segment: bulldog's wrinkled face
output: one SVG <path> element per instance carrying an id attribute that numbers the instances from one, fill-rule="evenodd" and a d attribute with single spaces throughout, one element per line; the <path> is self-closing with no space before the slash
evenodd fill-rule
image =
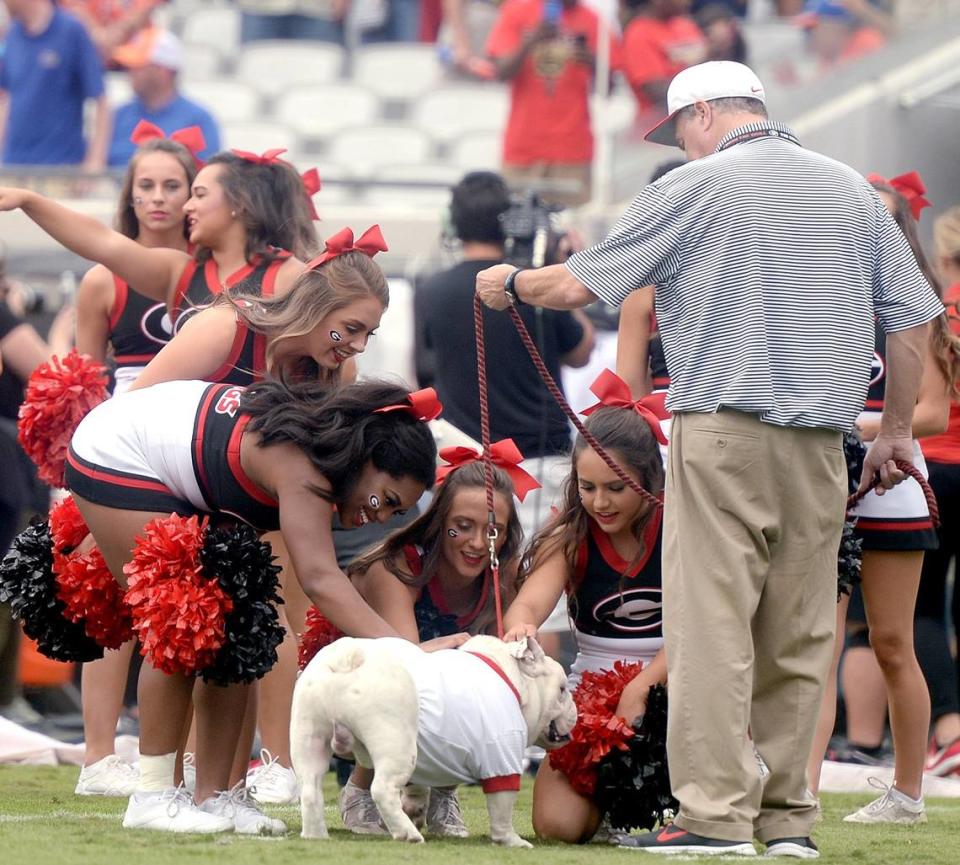
<path id="1" fill-rule="evenodd" d="M 541 713 L 542 726 L 534 743 L 548 751 L 562 746 L 570 741 L 570 736 L 577 719 L 577 711 L 571 694 L 567 686 L 567 678 L 561 666 L 550 658 L 545 658 L 542 675 L 537 678 L 543 680 L 540 691 L 543 702 Z"/>
<path id="2" fill-rule="evenodd" d="M 528 743 L 538 745 L 546 750 L 555 749 L 567 743 L 577 718 L 576 708 L 567 686 L 566 675 L 561 665 L 546 655 L 535 639 L 529 638 L 507 644 L 491 636 L 474 636 L 462 646 L 461 650 L 481 652 L 493 658 L 511 678 L 521 697 L 522 710 L 528 729 Z M 509 663 L 510 658 L 515 662 L 515 667 Z"/>

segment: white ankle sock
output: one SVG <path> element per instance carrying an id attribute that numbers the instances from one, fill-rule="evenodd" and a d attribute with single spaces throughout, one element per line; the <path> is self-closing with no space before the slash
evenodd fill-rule
<path id="1" fill-rule="evenodd" d="M 895 786 L 892 789 L 902 801 L 912 806 L 919 807 L 923 805 L 923 799 L 922 795 L 917 800 L 911 797 Z"/>
<path id="2" fill-rule="evenodd" d="M 157 792 L 169 789 L 175 786 L 174 781 L 174 773 L 176 757 L 176 751 L 169 754 L 154 756 L 140 755 L 139 770 L 140 775 L 137 790 L 145 792 Z"/>

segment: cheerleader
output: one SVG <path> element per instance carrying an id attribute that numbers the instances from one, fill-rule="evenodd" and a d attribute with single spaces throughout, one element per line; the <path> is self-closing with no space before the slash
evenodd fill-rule
<path id="1" fill-rule="evenodd" d="M 147 248 L 166 248 L 186 252 L 188 246 L 183 208 L 197 170 L 195 156 L 205 146 L 199 127 L 176 131 L 169 140 L 152 124 L 140 122 L 130 138 L 139 147 L 131 159 L 122 184 L 116 220 L 119 232 Z M 171 336 L 164 293 L 147 296 L 98 263 L 81 280 L 76 301 L 76 349 L 99 363 L 105 362 L 109 351 L 116 366 L 113 394 L 124 392 Z M 114 739 L 122 707 L 124 690 L 133 648 L 132 641 L 119 650 L 106 652 L 104 659 L 83 665 L 81 690 L 84 724 L 85 761 L 75 790 L 76 794 L 129 796 L 136 784 L 136 768 L 114 755 Z"/>
<path id="2" fill-rule="evenodd" d="M 856 532 L 863 544 L 861 583 L 870 643 L 881 669 L 886 686 L 895 755 L 894 783 L 882 796 L 843 819 L 848 822 L 909 824 L 927 822 L 921 790 L 930 720 L 930 697 L 914 651 L 914 611 L 925 549 L 936 549 L 936 535 L 922 490 L 916 480 L 909 478 L 881 496 L 871 491 L 856 508 Z M 945 322 L 933 321 L 912 428 L 914 438 L 945 430 L 949 411 L 949 376 L 958 364 L 954 350 L 942 351 L 936 335 Z M 932 286 L 939 292 L 939 285 L 918 241 L 917 224 L 920 207 L 914 212 L 908 199 L 887 181 L 871 176 L 871 181 L 911 245 L 920 266 Z M 886 384 L 885 334 L 878 323 L 872 375 L 864 411 L 855 423 L 864 442 L 872 442 L 879 432 Z M 825 746 L 825 730 L 832 725 L 836 690 L 822 706 L 817 739 L 807 774 L 812 788 L 816 789 Z M 838 605 L 837 642 L 843 644 L 849 599 L 844 595 Z M 914 441 L 914 464 L 926 475 L 922 452 Z"/>
<path id="3" fill-rule="evenodd" d="M 203 149 L 204 141 L 198 126 L 177 131 L 168 139 L 152 124 L 140 122 L 130 139 L 139 146 L 129 164 L 122 184 L 115 224 L 119 232 L 145 247 L 178 250 L 184 253 L 188 250 L 187 229 L 183 208 L 190 196 L 190 190 L 197 171 L 196 154 Z M 172 330 L 166 308 L 166 292 L 156 292 L 151 297 L 99 264 L 89 270 L 82 279 L 77 294 L 76 348 L 101 363 L 106 361 L 108 349 L 116 366 L 114 394 L 126 391 L 146 365 L 170 339 Z"/>
<path id="4" fill-rule="evenodd" d="M 84 418 L 72 439 L 66 474 L 68 486 L 113 576 L 124 585 L 139 573 L 136 562 L 155 519 L 206 513 L 240 520 L 259 531 L 281 530 L 303 590 L 338 629 L 366 637 L 397 636 L 396 630 L 366 604 L 337 565 L 330 528 L 335 508 L 345 528 L 383 521 L 413 505 L 434 480 L 435 445 L 425 422 L 440 413 L 431 391 L 411 395 L 397 386 L 380 383 L 354 384 L 328 394 L 318 383 L 289 386 L 270 380 L 247 390 L 230 385 L 180 380 L 132 392 L 99 405 Z M 140 677 L 140 779 L 124 816 L 124 827 L 180 832 L 282 833 L 285 825 L 262 814 L 240 785 L 231 790 L 228 784 L 250 686 L 233 684 L 223 687 L 180 673 L 164 673 L 156 665 L 166 656 L 162 646 L 145 660 Z M 175 760 L 191 695 L 197 712 L 198 759 L 195 797 L 174 786 Z M 149 601 L 155 589 L 138 590 Z"/>
<path id="5" fill-rule="evenodd" d="M 485 493 L 485 473 L 479 454 L 469 448 L 442 449 L 439 455 L 450 463 L 438 469 L 439 489 L 426 512 L 408 526 L 397 531 L 352 564 L 348 572 L 363 598 L 408 640 L 419 643 L 460 632 L 496 634 L 496 618 L 488 548 L 488 517 Z M 513 584 L 522 532 L 513 497 L 515 491 L 520 499 L 540 485 L 518 465 L 523 458 L 510 439 L 492 445 L 495 526 L 497 531 L 495 547 L 500 563 L 501 586 Z M 369 791 L 374 772 L 358 766 L 340 794 L 340 810 L 344 825 L 356 834 L 388 834 Z M 466 837 L 468 833 L 462 818 L 455 788 L 431 789 L 426 810 L 427 832 L 444 837 Z"/>
<path id="6" fill-rule="evenodd" d="M 289 287 L 274 294 L 273 282 L 262 281 L 260 294 L 251 293 L 251 283 L 243 283 L 213 299 L 210 308 L 196 311 L 140 375 L 134 385 L 138 388 L 176 379 L 196 379 L 244 386 L 263 378 L 267 372 L 296 379 L 318 379 L 330 385 L 355 378 L 355 356 L 364 351 L 390 301 L 386 277 L 372 259 L 377 252 L 388 249 L 378 226 L 374 225 L 354 241 L 352 230 L 345 228 L 327 240 L 325 251 L 310 261 Z"/>
<path id="7" fill-rule="evenodd" d="M 506 640 L 533 635 L 565 592 L 578 650 L 571 672 L 571 688 L 585 671 L 610 670 L 616 661 L 643 662 L 643 671 L 624 688 L 615 713 L 629 721 L 643 715 L 650 686 L 667 681 L 661 621 L 661 510 L 636 493 L 578 435 L 562 508 L 552 521 L 534 537 L 521 565 L 518 594 L 505 615 Z M 662 437 L 656 417 L 640 402 L 627 409 L 608 400 L 592 408 L 586 427 L 608 453 L 640 486 L 658 496 L 663 488 L 664 472 L 658 442 Z M 582 844 L 596 833 L 603 815 L 593 800 L 579 794 L 562 773 L 553 768 L 549 754 L 537 773 L 533 801 L 533 825 L 538 837 Z M 606 371 L 592 387 L 596 391 L 617 377 Z"/>
<path id="8" fill-rule="evenodd" d="M 209 308 L 198 312 L 153 359 L 134 384 L 134 390 L 166 381 L 190 379 L 246 385 L 261 379 L 269 372 L 291 379 L 317 379 L 330 386 L 353 379 L 355 356 L 364 351 L 390 301 L 386 278 L 372 257 L 387 247 L 378 226 L 374 226 L 354 241 L 352 232 L 346 228 L 327 240 L 325 251 L 310 262 L 285 293 L 272 298 L 241 293 L 220 294 Z M 263 760 L 251 773 L 247 782 L 261 804 L 291 804 L 298 800 L 299 789 L 289 756 L 290 707 L 296 674 L 296 644 L 294 633 L 299 630 L 306 605 L 295 579 L 289 579 L 289 559 L 281 536 L 272 534 L 268 539 L 283 565 L 284 622 L 288 633 L 278 663 L 261 684 L 260 719 Z M 243 777 L 255 733 L 255 718 L 252 714 L 237 763 L 235 780 Z"/>
<path id="9" fill-rule="evenodd" d="M 172 316 L 184 312 L 185 280 L 193 281 L 200 270 L 207 283 L 202 302 L 242 283 L 246 294 L 260 295 L 266 282 L 268 292 L 283 293 L 303 270 L 303 259 L 317 251 L 310 204 L 301 176 L 272 150 L 260 157 L 243 151 L 217 153 L 195 176 L 185 210 L 189 242 L 197 249 L 193 257 L 180 249 L 149 248 L 103 225 L 99 220 L 71 210 L 30 190 L 0 187 L 0 211 L 20 209 L 54 239 L 80 256 L 98 262 L 146 296 L 165 298 Z"/>

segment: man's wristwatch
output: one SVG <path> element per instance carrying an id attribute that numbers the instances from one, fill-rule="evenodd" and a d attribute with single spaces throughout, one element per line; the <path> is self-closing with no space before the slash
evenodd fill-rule
<path id="1" fill-rule="evenodd" d="M 519 297 L 514 286 L 517 275 L 524 270 L 518 267 L 513 270 L 507 277 L 504 283 L 504 293 L 512 305 L 517 306 L 523 305 L 523 301 Z"/>

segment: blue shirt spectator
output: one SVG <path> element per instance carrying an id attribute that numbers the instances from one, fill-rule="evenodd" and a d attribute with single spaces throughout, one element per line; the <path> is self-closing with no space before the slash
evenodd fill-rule
<path id="1" fill-rule="evenodd" d="M 112 167 L 125 166 L 137 147 L 129 139 L 139 120 L 146 120 L 158 126 L 167 136 L 179 129 L 191 126 L 200 126 L 207 146 L 198 156 L 203 160 L 220 150 L 220 137 L 217 123 L 209 111 L 180 94 L 177 84 L 177 75 L 182 65 L 183 53 L 179 40 L 169 31 L 151 29 L 141 32 L 132 42 L 115 50 L 114 58 L 129 69 L 131 84 L 135 95 L 133 100 L 116 109 L 107 163 Z"/>
<path id="2" fill-rule="evenodd" d="M 6 122 L 0 130 L 3 141 L 2 161 L 6 164 L 31 164 L 40 165 L 85 163 L 90 168 L 103 167 L 103 135 L 108 119 L 104 93 L 102 65 L 98 54 L 84 27 L 77 19 L 46 1 L 28 4 L 8 4 L 12 20 L 0 69 L 0 104 L 7 103 Z M 83 134 L 83 106 L 86 99 L 98 99 L 95 139 L 88 151 Z"/>

